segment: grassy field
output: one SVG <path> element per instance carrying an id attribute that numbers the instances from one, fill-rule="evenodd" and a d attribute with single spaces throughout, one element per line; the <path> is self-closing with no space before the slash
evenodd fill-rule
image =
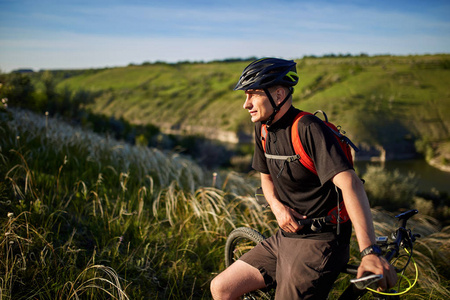
<path id="1" fill-rule="evenodd" d="M 305 58 L 297 60 L 300 80 L 293 97 L 295 106 L 308 111 L 323 110 L 327 112 L 331 120 L 338 122 L 358 145 L 382 146 L 391 156 L 414 146 L 414 141 L 420 141 L 434 148 L 434 154 L 447 153 L 450 136 L 450 121 L 446 117 L 450 112 L 450 95 L 448 91 L 448 84 L 450 77 L 450 55 L 444 55 L 355 57 Z M 60 82 L 58 86 L 76 90 L 82 88 L 98 92 L 99 95 L 89 107 L 94 112 L 127 119 L 132 122 L 142 124 L 155 124 L 163 129 L 176 128 L 195 134 L 208 134 L 212 128 L 250 136 L 253 128 L 246 111 L 242 109 L 244 94 L 232 90 L 247 62 L 214 62 L 210 63 L 157 64 L 108 69 L 89 74 L 74 76 Z M 213 131 L 212 136 L 220 134 Z"/>
<path id="2" fill-rule="evenodd" d="M 0 299 L 210 299 L 209 282 L 224 266 L 223 254 L 226 235 L 237 226 L 250 226 L 266 233 L 274 232 L 276 225 L 270 214 L 262 209 L 251 196 L 259 179 L 251 174 L 246 175 L 223 171 L 215 175 L 206 171 L 189 159 L 178 154 L 145 147 L 134 146 L 70 126 L 63 122 L 23 110 L 0 108 L 0 131 L 2 137 L 0 151 Z M 415 256 L 420 272 L 418 285 L 407 295 L 406 299 L 448 299 L 450 295 L 449 287 L 450 235 L 449 227 L 442 229 L 432 218 L 420 215 L 411 224 L 423 236 L 417 243 Z M 373 210 L 377 233 L 386 233 L 394 221 L 391 213 Z M 342 278 L 331 295 L 332 300 L 343 286 L 346 279 Z M 352 246 L 352 258 L 357 259 L 355 242 Z M 113 80 L 113 71 L 108 80 Z"/>

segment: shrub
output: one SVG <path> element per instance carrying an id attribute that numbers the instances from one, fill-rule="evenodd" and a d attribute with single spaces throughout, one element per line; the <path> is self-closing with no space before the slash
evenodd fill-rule
<path id="1" fill-rule="evenodd" d="M 435 212 L 433 203 L 431 200 L 427 200 L 421 197 L 415 197 L 414 200 L 414 208 L 418 210 L 421 214 L 432 216 L 434 216 Z"/>
<path id="2" fill-rule="evenodd" d="M 450 199 L 449 195 L 445 192 L 441 192 L 433 188 L 430 192 L 418 192 L 415 201 L 415 208 L 419 210 L 423 214 L 425 214 L 437 219 L 445 226 L 450 225 L 450 219 L 449 221 L 450 213 Z"/>
<path id="3" fill-rule="evenodd" d="M 425 138 L 424 139 L 420 139 L 415 141 L 415 147 L 417 152 L 422 154 L 427 161 L 431 160 L 435 155 L 435 151 L 432 146 L 429 140 Z"/>
<path id="4" fill-rule="evenodd" d="M 413 198 L 416 192 L 417 180 L 414 174 L 403 175 L 397 169 L 391 172 L 386 170 L 382 167 L 374 166 L 369 166 L 363 177 L 365 181 L 365 188 L 372 206 L 381 206 L 386 209 L 397 209 L 410 207 L 413 203 Z"/>

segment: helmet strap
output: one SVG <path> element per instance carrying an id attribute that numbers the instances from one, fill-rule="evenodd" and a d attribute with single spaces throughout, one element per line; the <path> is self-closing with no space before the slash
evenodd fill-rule
<path id="1" fill-rule="evenodd" d="M 274 110 L 270 117 L 264 123 L 268 126 L 270 126 L 275 116 L 293 93 L 293 88 L 291 87 L 289 87 L 289 92 L 286 96 L 284 100 L 277 106 L 270 93 L 268 89 L 266 88 L 263 89 L 265 92 Z"/>

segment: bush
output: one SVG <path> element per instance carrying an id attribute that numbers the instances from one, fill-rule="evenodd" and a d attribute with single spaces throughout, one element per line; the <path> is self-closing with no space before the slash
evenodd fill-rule
<path id="1" fill-rule="evenodd" d="M 441 192 L 433 188 L 430 192 L 418 192 L 415 201 L 415 208 L 419 210 L 423 214 L 425 214 L 437 219 L 445 226 L 450 225 L 450 199 L 449 195 L 445 192 Z"/>
<path id="2" fill-rule="evenodd" d="M 415 142 L 415 147 L 417 152 L 423 155 L 424 158 L 428 161 L 430 161 L 435 155 L 435 151 L 433 148 L 431 143 L 428 139 L 424 138 L 425 139 L 420 139 L 416 141 Z"/>
<path id="3" fill-rule="evenodd" d="M 397 169 L 392 172 L 386 170 L 382 167 L 374 166 L 369 166 L 363 177 L 365 181 L 365 188 L 372 206 L 381 206 L 386 209 L 390 210 L 394 209 L 407 208 L 411 207 L 414 203 L 413 198 L 416 192 L 417 180 L 414 174 L 403 175 Z"/>
<path id="4" fill-rule="evenodd" d="M 414 200 L 414 208 L 416 209 L 422 214 L 430 216 L 434 216 L 435 214 L 434 206 L 432 201 L 431 200 L 427 200 L 421 197 L 415 197 Z"/>

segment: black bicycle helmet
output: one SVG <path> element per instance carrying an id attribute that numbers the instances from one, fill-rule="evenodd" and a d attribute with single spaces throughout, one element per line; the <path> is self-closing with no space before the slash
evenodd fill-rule
<path id="1" fill-rule="evenodd" d="M 294 61 L 274 58 L 262 58 L 264 59 L 257 60 L 248 65 L 244 70 L 234 90 L 263 89 L 273 108 L 273 112 L 264 123 L 269 126 L 270 126 L 276 115 L 291 96 L 293 92 L 293 87 L 298 83 L 299 77 L 296 71 L 296 64 Z M 289 87 L 289 92 L 281 103 L 277 105 L 273 99 L 268 89 L 273 86 L 277 86 L 278 85 Z"/>
<path id="2" fill-rule="evenodd" d="M 296 64 L 294 61 L 275 58 L 262 58 L 264 59 L 257 60 L 248 65 L 244 70 L 234 90 L 263 89 L 268 88 L 272 86 L 279 85 L 290 87 L 294 86 L 298 83 L 299 77 L 296 71 Z"/>

